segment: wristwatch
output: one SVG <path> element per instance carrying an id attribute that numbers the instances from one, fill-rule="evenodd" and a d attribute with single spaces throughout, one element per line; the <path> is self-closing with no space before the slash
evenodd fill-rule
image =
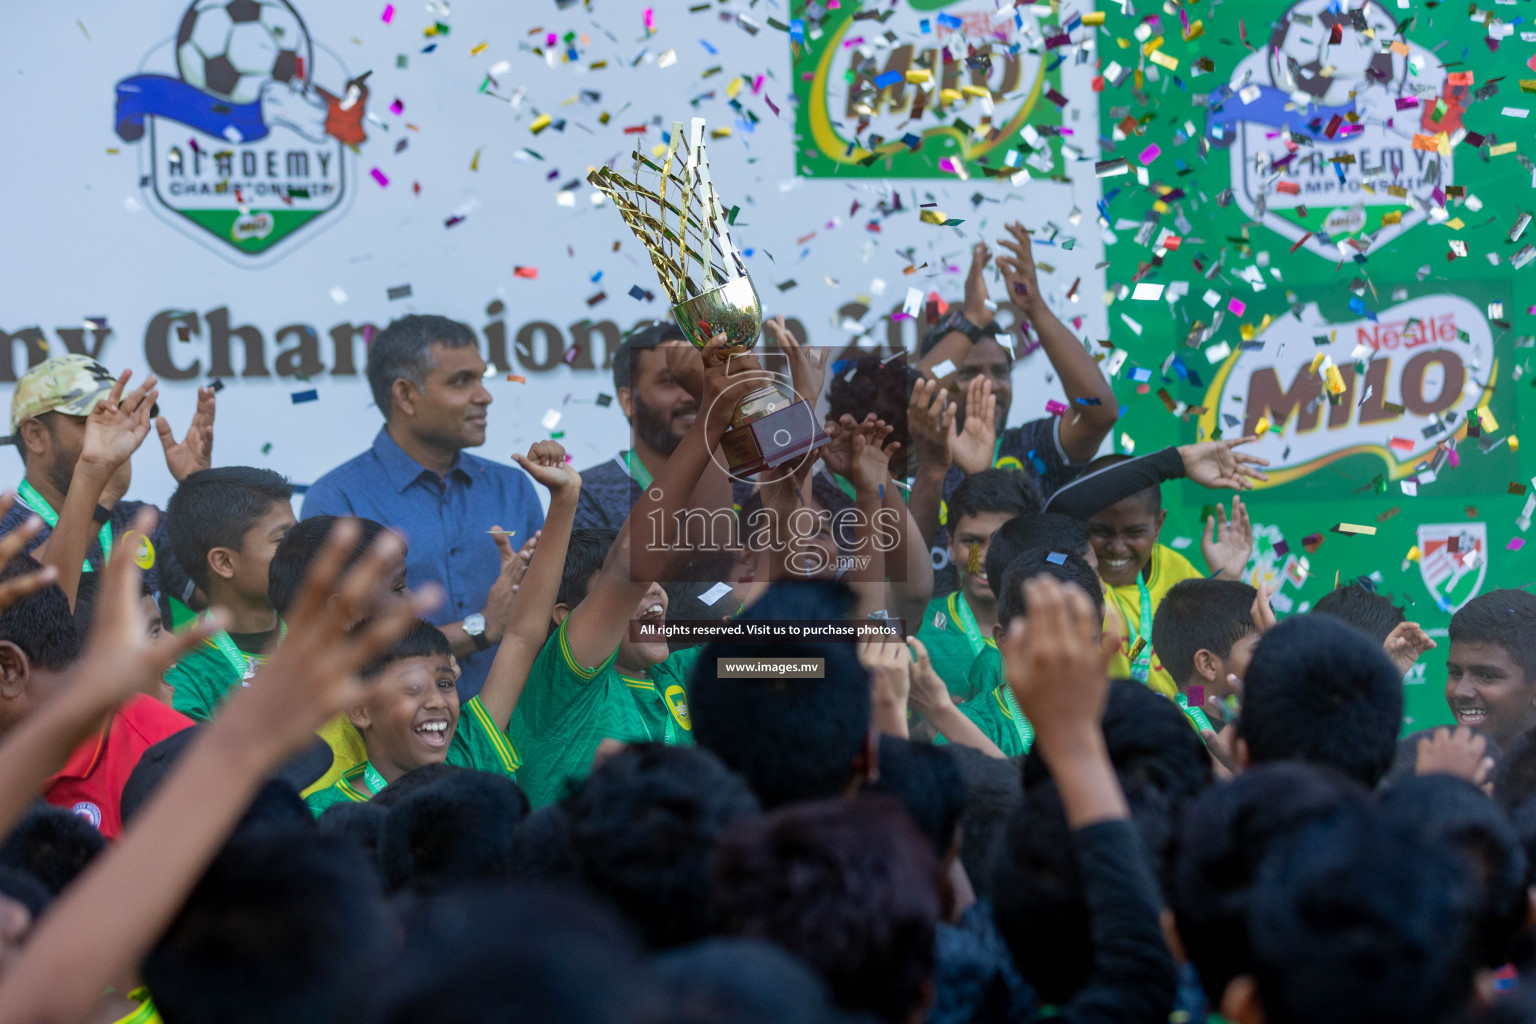
<path id="1" fill-rule="evenodd" d="M 98 503 L 93 512 L 93 521 L 104 525 L 111 521 L 111 511 Z"/>
<path id="2" fill-rule="evenodd" d="M 964 316 L 963 312 L 955 311 L 945 318 L 943 324 L 946 330 L 955 331 L 966 335 L 972 342 L 976 342 L 985 334 L 989 333 L 987 329 L 976 324 Z"/>
<path id="3" fill-rule="evenodd" d="M 461 625 L 464 631 L 471 639 L 477 651 L 486 651 L 491 645 L 484 633 L 486 624 L 483 614 L 476 612 L 467 616 L 462 620 Z"/>

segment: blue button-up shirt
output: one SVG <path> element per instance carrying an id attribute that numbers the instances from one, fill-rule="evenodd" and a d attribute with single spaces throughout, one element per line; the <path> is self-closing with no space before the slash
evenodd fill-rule
<path id="1" fill-rule="evenodd" d="M 494 524 L 515 532 L 510 541 L 517 548 L 543 526 L 543 513 L 533 484 L 524 472 L 461 451 L 444 477 L 419 465 L 388 435 L 387 428 L 380 431 L 370 449 L 325 474 L 306 492 L 301 518 L 322 515 L 369 517 L 403 534 L 407 540 L 407 582 L 413 589 L 433 580 L 445 588 L 445 600 L 430 620 L 441 626 L 480 611 L 500 569 L 500 557 L 490 530 Z M 495 654 L 495 647 L 458 659 L 463 671 L 458 686 L 464 700 L 479 692 Z"/>

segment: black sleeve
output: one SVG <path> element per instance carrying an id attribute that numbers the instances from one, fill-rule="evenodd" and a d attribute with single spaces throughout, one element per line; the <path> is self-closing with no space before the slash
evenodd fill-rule
<path id="1" fill-rule="evenodd" d="M 1058 1018 L 1061 1024 L 1166 1024 L 1177 994 L 1178 972 L 1162 934 L 1159 920 L 1160 902 L 1136 829 L 1129 821 L 1117 820 L 1092 825 L 1074 832 L 1073 840 L 1081 871 L 1094 952 L 1094 970 L 1088 984 L 1063 1006 Z"/>
<path id="2" fill-rule="evenodd" d="M 1182 478 L 1185 474 L 1182 458 L 1174 446 L 1149 455 L 1120 462 L 1079 478 L 1054 492 L 1045 504 L 1044 512 L 1065 514 L 1080 519 L 1086 519 L 1128 496 L 1168 480 Z"/>

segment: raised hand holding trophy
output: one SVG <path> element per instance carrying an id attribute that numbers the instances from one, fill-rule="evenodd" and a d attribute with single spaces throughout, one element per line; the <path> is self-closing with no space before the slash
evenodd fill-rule
<path id="1" fill-rule="evenodd" d="M 711 180 L 705 150 L 703 118 L 693 118 L 685 145 L 683 122 L 674 122 L 664 162 L 659 164 L 637 147 L 632 179 L 604 166 L 591 171 L 587 180 L 613 202 L 632 231 L 648 251 L 661 284 L 673 303 L 673 315 L 687 340 L 702 350 L 713 336 L 724 332 L 730 345 L 745 350 L 754 346 L 762 328 L 761 304 L 739 253 L 731 239 L 725 212 Z M 779 465 L 829 442 L 808 402 L 797 399 L 791 386 L 777 381 L 746 395 L 735 409 L 721 445 L 732 473 L 743 477 Z M 655 180 L 650 189 L 641 180 Z"/>

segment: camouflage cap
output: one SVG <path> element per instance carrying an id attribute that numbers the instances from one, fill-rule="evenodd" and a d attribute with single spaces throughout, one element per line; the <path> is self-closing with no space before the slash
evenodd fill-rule
<path id="1" fill-rule="evenodd" d="M 11 422 L 13 435 L 23 419 L 52 411 L 78 416 L 88 416 L 100 399 L 110 393 L 116 380 L 110 371 L 98 362 L 85 355 L 70 354 L 46 360 L 29 370 L 17 383 L 12 400 Z"/>

